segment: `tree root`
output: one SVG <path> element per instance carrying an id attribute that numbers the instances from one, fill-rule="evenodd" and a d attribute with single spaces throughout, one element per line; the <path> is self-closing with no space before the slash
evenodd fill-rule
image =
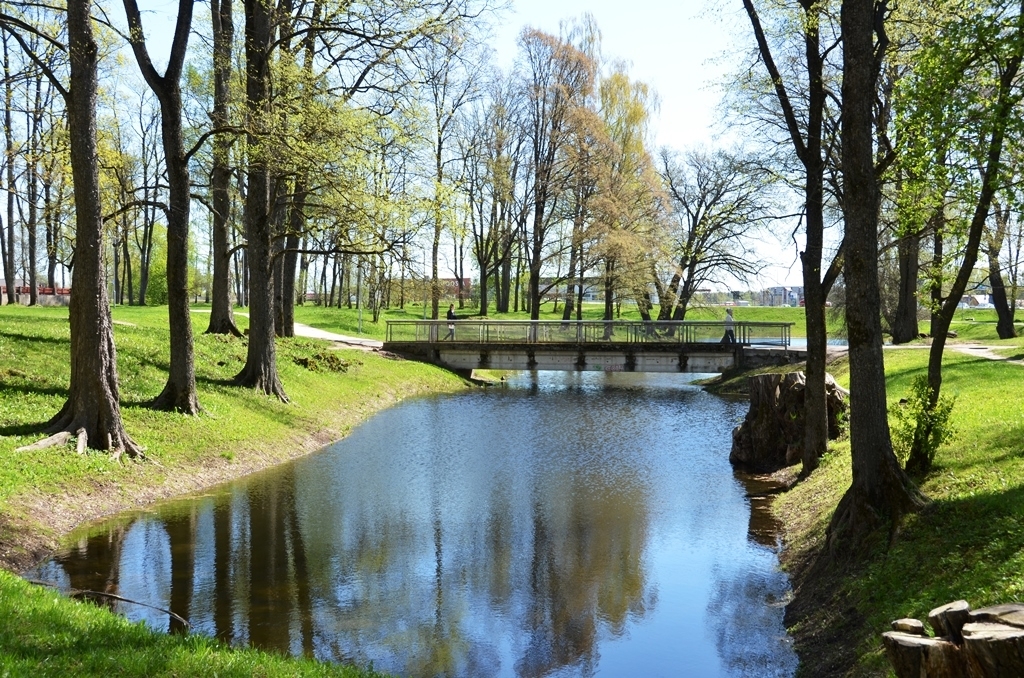
<path id="1" fill-rule="evenodd" d="M 194 416 L 201 414 L 203 410 L 193 389 L 179 388 L 174 382 L 168 380 L 160 394 L 149 404 L 154 410 L 173 412 Z"/>
<path id="2" fill-rule="evenodd" d="M 85 454 L 91 439 L 93 448 L 102 451 L 111 451 L 112 459 L 119 461 L 124 453 L 134 460 L 142 461 L 147 459 L 143 448 L 129 437 L 118 419 L 113 431 L 101 429 L 90 436 L 86 421 L 74 418 L 70 413 L 70 407 L 68 403 L 51 419 L 45 431 L 52 435 L 33 444 L 19 448 L 15 451 L 34 451 L 64 444 L 74 438 L 76 442 L 76 453 Z M 104 423 L 98 422 L 96 427 L 102 427 Z"/>
<path id="3" fill-rule="evenodd" d="M 66 444 L 72 437 L 71 431 L 61 431 L 30 445 L 23 446 L 15 449 L 15 452 L 21 452 L 36 451 L 55 446 Z"/>
<path id="4" fill-rule="evenodd" d="M 898 537 L 903 517 L 909 514 L 918 512 L 928 507 L 929 501 L 897 467 L 896 472 L 887 473 L 883 482 L 870 493 L 857 486 L 851 486 L 838 504 L 826 532 L 826 557 L 834 563 L 853 560 L 871 551 L 865 546 L 880 537 L 879 529 L 888 528 L 887 545 L 890 549 Z"/>

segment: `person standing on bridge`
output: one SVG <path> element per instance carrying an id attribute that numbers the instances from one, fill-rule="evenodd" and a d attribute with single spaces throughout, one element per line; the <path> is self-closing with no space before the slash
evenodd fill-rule
<path id="1" fill-rule="evenodd" d="M 446 317 L 448 321 L 448 334 L 443 338 L 446 340 L 450 338 L 454 342 L 455 336 L 455 325 L 456 315 L 454 311 L 454 304 L 450 304 Z"/>
<path id="2" fill-rule="evenodd" d="M 723 338 L 723 343 L 734 344 L 736 343 L 734 331 L 735 327 L 732 308 L 727 309 L 724 324 L 724 328 L 725 330 Z"/>

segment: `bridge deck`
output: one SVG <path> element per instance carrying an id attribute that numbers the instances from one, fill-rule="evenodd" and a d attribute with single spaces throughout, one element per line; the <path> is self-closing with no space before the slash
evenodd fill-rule
<path id="1" fill-rule="evenodd" d="M 424 320 L 420 321 L 388 321 L 385 349 L 418 357 L 457 369 L 506 369 L 686 372 L 718 372 L 744 363 L 744 355 L 758 355 L 761 361 L 767 355 L 773 362 L 790 362 L 794 357 L 789 350 L 791 323 L 734 322 L 734 342 L 727 341 L 724 322 L 700 321 L 641 322 L 633 321 L 563 321 Z"/>

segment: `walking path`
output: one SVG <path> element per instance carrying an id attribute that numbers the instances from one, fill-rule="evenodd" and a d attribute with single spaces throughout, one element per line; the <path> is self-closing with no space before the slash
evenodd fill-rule
<path id="1" fill-rule="evenodd" d="M 359 348 L 363 350 L 375 350 L 383 347 L 383 342 L 378 340 L 337 334 L 298 323 L 294 323 L 294 331 L 296 336 L 326 340 L 347 345 L 355 348 Z"/>
<path id="2" fill-rule="evenodd" d="M 383 347 L 382 341 L 360 337 L 354 337 L 330 332 L 295 322 L 294 327 L 295 336 L 325 340 L 368 351 L 376 350 Z M 191 312 L 202 313 L 209 313 L 210 311 L 203 309 L 195 309 Z M 247 313 L 235 311 L 235 315 L 248 317 Z"/>
<path id="3" fill-rule="evenodd" d="M 1006 346 L 993 346 L 971 343 L 947 343 L 944 349 L 956 351 L 965 355 L 1024 366 L 1024 360 L 1012 359 L 997 353 L 997 349 L 1013 348 Z M 898 345 L 887 344 L 882 347 L 886 350 L 904 350 L 909 349 L 926 350 L 932 348 L 927 344 L 920 344 Z M 841 354 L 847 352 L 847 347 L 829 346 L 827 351 L 831 354 L 836 353 Z"/>

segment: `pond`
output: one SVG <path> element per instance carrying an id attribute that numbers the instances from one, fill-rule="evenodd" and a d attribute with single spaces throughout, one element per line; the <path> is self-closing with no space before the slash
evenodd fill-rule
<path id="1" fill-rule="evenodd" d="M 715 397 L 688 383 L 685 375 L 587 373 L 522 373 L 501 387 L 408 401 L 367 420 L 346 439 L 295 462 L 240 480 L 207 494 L 156 506 L 152 511 L 122 516 L 72 536 L 69 549 L 25 576 L 80 590 L 103 591 L 178 613 L 198 632 L 245 644 L 334 661 L 350 661 L 402 676 L 792 676 L 798 663 L 781 621 L 790 585 L 778 568 L 776 527 L 762 507 L 746 497 L 754 482 L 735 474 L 728 463 L 731 430 L 744 413 L 745 403 Z M 115 610 L 158 629 L 179 630 L 183 625 L 156 608 L 111 600 Z"/>

